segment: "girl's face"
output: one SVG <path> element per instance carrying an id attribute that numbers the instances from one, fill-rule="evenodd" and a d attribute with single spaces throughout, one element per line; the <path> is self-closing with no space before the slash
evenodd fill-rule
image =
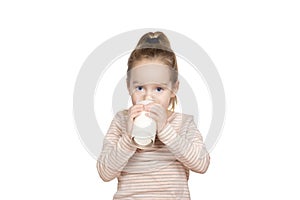
<path id="1" fill-rule="evenodd" d="M 132 101 L 133 106 L 140 101 L 147 100 L 151 100 L 161 105 L 166 109 L 168 109 L 171 97 L 175 97 L 178 87 L 178 80 L 175 84 L 171 82 L 172 70 L 162 62 L 158 60 L 152 60 L 144 59 L 136 63 L 130 71 L 130 75 L 128 76 L 130 80 L 127 81 L 127 85 Z"/>

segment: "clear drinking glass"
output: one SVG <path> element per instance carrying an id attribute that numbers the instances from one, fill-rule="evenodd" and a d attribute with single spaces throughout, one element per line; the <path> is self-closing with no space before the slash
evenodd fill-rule
<path id="1" fill-rule="evenodd" d="M 143 149 L 143 148 L 152 146 L 154 143 L 156 135 L 156 123 L 152 118 L 148 117 L 145 115 L 146 113 L 144 110 L 139 116 L 135 118 L 133 126 L 132 135 L 132 140 L 135 145 L 137 145 L 137 147 Z M 150 100 L 146 100 L 136 103 L 146 105 L 152 102 L 154 102 Z"/>

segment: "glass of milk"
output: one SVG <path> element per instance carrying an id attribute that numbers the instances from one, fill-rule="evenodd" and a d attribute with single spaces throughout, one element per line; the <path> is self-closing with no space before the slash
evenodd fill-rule
<path id="1" fill-rule="evenodd" d="M 135 145 L 139 148 L 142 149 L 153 145 L 155 140 L 156 134 L 156 123 L 152 118 L 148 117 L 145 115 L 146 113 L 144 110 L 139 116 L 135 118 L 132 131 L 132 140 Z M 154 101 L 150 100 L 145 100 L 137 103 L 137 104 L 141 104 L 146 105 Z"/>

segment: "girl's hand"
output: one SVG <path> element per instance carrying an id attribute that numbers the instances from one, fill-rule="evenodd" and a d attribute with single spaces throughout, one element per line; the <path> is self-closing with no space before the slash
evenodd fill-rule
<path id="1" fill-rule="evenodd" d="M 167 118 L 168 118 L 167 114 L 167 110 L 160 105 L 160 104 L 155 103 L 151 103 L 145 106 L 145 111 L 147 112 L 149 112 L 145 115 L 151 118 L 156 121 L 157 127 L 158 132 L 159 132 L 164 128 L 167 123 Z"/>
<path id="2" fill-rule="evenodd" d="M 144 105 L 138 104 L 131 106 L 128 110 L 128 115 L 127 128 L 126 126 L 127 130 L 126 131 L 129 136 L 131 137 L 132 130 L 133 126 L 133 122 L 136 117 L 139 116 L 144 109 Z"/>

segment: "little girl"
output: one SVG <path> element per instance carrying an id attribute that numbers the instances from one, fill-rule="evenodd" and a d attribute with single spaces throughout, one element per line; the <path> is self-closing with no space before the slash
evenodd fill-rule
<path id="1" fill-rule="evenodd" d="M 127 110 L 120 111 L 116 114 L 104 139 L 102 152 L 97 162 L 97 169 L 100 176 L 104 181 L 109 181 L 115 178 L 118 178 L 118 189 L 113 199 L 149 199 L 153 200 L 158 199 L 190 199 L 188 184 L 189 174 L 189 170 L 199 173 L 205 173 L 209 165 L 210 158 L 205 148 L 202 137 L 195 124 L 192 116 L 174 112 L 175 106 L 177 101 L 176 94 L 179 86 L 177 62 L 175 54 L 171 49 L 168 38 L 161 32 L 150 32 L 141 37 L 135 49 L 131 54 L 128 61 L 127 86 L 133 105 Z M 134 143 L 132 139 L 132 133 L 134 121 L 142 112 L 147 112 L 146 116 L 152 118 L 156 123 L 156 135 L 155 140 L 152 145 L 146 148 L 141 148 Z M 149 100 L 152 102 L 146 105 L 139 104 L 139 101 Z"/>

